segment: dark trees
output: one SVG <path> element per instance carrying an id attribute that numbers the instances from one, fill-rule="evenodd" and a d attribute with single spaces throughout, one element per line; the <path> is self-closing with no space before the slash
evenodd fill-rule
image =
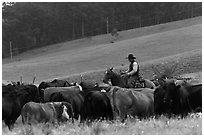
<path id="1" fill-rule="evenodd" d="M 47 45 L 79 38 L 103 34 L 107 33 L 107 19 L 110 33 L 113 28 L 120 30 L 123 30 L 163 23 L 202 15 L 202 2 L 39 2 L 27 2 L 5 3 L 5 1 L 2 5 L 2 51 L 4 57 L 9 56 L 9 43 L 12 42 L 12 49 L 15 54 L 26 51 L 26 50 Z"/>

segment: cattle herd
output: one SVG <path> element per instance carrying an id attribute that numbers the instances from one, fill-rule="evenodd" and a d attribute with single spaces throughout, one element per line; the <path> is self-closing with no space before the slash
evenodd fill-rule
<path id="1" fill-rule="evenodd" d="M 55 79 L 50 82 L 41 82 L 38 87 L 32 84 L 23 84 L 18 82 L 17 84 L 2 84 L 2 119 L 11 131 L 12 130 L 15 122 L 21 114 L 22 124 L 46 123 L 46 122 L 55 123 L 63 122 L 69 120 L 72 122 L 79 119 L 81 123 L 87 122 L 91 122 L 95 120 L 108 120 L 112 121 L 119 118 L 123 123 L 127 117 L 133 117 L 141 119 L 152 117 L 156 118 L 160 115 L 165 115 L 169 117 L 177 115 L 184 117 L 191 112 L 202 112 L 202 84 L 193 85 L 183 80 L 169 79 L 164 79 L 156 81 L 158 84 L 153 89 L 147 88 L 124 88 L 103 83 L 99 84 L 84 81 L 79 83 L 74 82 L 70 83 L 64 80 Z"/>

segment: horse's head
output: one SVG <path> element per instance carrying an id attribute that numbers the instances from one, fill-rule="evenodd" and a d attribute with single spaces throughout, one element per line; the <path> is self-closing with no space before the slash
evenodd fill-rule
<path id="1" fill-rule="evenodd" d="M 105 71 L 105 74 L 103 80 L 104 83 L 109 84 L 108 81 L 109 83 L 109 79 L 111 81 L 111 85 L 113 86 L 126 87 L 125 83 L 126 85 L 126 79 L 122 78 L 120 74 L 113 72 L 113 67 L 109 68 Z"/>
<path id="2" fill-rule="evenodd" d="M 105 71 L 105 74 L 103 80 L 104 83 L 108 84 L 108 82 L 113 76 L 114 72 L 113 71 L 113 67 L 109 68 Z"/>

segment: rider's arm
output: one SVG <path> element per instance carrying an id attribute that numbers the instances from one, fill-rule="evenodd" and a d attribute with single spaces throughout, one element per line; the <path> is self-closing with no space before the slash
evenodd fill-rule
<path id="1" fill-rule="evenodd" d="M 129 67 L 127 70 L 122 71 L 121 70 L 122 74 L 127 74 L 129 71 Z"/>
<path id="2" fill-rule="evenodd" d="M 133 65 L 133 70 L 127 73 L 129 75 L 133 75 L 137 72 L 138 68 L 138 66 L 137 62 L 134 62 Z"/>

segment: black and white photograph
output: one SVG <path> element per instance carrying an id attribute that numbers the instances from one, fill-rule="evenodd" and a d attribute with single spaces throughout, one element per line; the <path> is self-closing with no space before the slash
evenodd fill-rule
<path id="1" fill-rule="evenodd" d="M 192 2 L 167 2 L 111 1 L 40 1 L 6 2 L 2 1 L 2 106 L 2 135 L 202 135 L 202 1 Z"/>

